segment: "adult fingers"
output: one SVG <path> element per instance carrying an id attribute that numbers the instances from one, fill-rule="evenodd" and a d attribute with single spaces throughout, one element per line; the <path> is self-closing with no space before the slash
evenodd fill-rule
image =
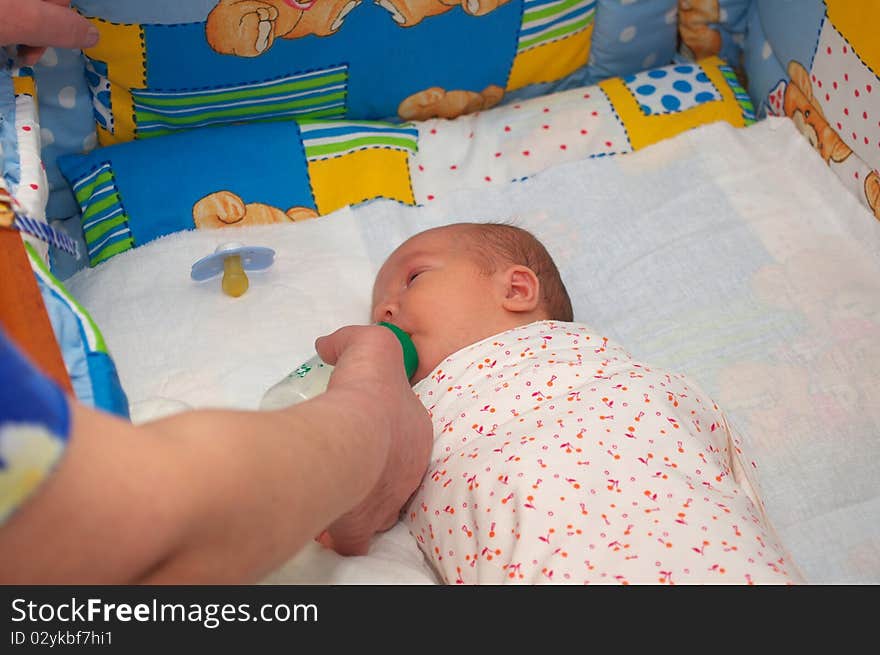
<path id="1" fill-rule="evenodd" d="M 21 65 L 27 66 L 31 66 L 37 63 L 45 52 L 46 48 L 44 47 L 19 46 L 18 51 L 18 59 Z"/>
<path id="2" fill-rule="evenodd" d="M 31 46 L 51 46 L 65 48 L 87 48 L 96 44 L 99 36 L 98 30 L 86 19 L 67 6 L 41 0 L 1 0 L 0 10 L 4 15 L 4 25 L 0 30 L 0 43 L 9 44 L 21 44 Z"/>
<path id="3" fill-rule="evenodd" d="M 350 360 L 356 357 L 371 358 L 387 356 L 389 363 L 399 347 L 394 343 L 394 339 L 386 329 L 373 326 L 347 326 L 337 330 L 331 334 L 318 338 L 315 343 L 315 347 L 322 360 L 330 364 L 335 364 L 344 353 L 348 353 Z"/>

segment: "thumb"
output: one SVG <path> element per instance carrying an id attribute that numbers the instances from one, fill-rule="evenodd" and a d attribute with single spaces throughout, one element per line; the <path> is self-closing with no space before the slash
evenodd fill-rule
<path id="1" fill-rule="evenodd" d="M 346 349 L 352 340 L 352 331 L 347 328 L 341 328 L 330 334 L 322 336 L 316 339 L 315 344 L 316 351 L 323 361 L 331 365 L 335 365 L 339 357 Z"/>
<path id="2" fill-rule="evenodd" d="M 389 338 L 390 332 L 384 328 L 374 326 L 356 325 L 350 325 L 338 329 L 331 334 L 320 337 L 315 341 L 315 347 L 322 360 L 334 366 L 343 355 L 352 360 L 369 360 L 378 356 L 382 353 L 386 354 L 390 357 L 394 355 L 396 351 L 393 345 L 395 341 Z"/>
<path id="3" fill-rule="evenodd" d="M 3 28 L 2 40 L 11 43 L 34 46 L 51 46 L 63 48 L 89 48 L 97 43 L 99 35 L 97 28 L 86 19 L 73 10 L 66 6 L 40 0 L 19 0 L 14 11 L 3 18 L 9 29 L 8 35 Z"/>
<path id="4" fill-rule="evenodd" d="M 345 556 L 354 556 L 365 555 L 369 552 L 370 540 L 362 538 L 352 538 L 344 536 L 338 536 L 334 538 L 329 529 L 322 532 L 315 540 L 323 547 L 336 552 L 337 554 Z"/>
<path id="5" fill-rule="evenodd" d="M 336 552 L 337 554 L 345 556 L 362 556 L 368 554 L 371 543 L 370 538 L 352 533 L 340 532 L 335 531 L 332 526 L 319 535 L 317 540 L 321 545 Z"/>

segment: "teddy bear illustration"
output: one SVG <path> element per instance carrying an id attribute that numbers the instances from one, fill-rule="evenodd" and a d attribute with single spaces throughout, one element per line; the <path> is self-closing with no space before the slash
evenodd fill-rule
<path id="1" fill-rule="evenodd" d="M 395 22 L 402 27 L 410 27 L 416 25 L 424 19 L 445 13 L 460 5 L 467 14 L 474 16 L 481 16 L 489 13 L 511 0 L 374 0 L 376 4 L 388 11 Z"/>
<path id="2" fill-rule="evenodd" d="M 9 227 L 13 224 L 15 216 L 12 208 L 13 200 L 12 198 L 5 189 L 0 188 L 0 227 Z"/>
<path id="3" fill-rule="evenodd" d="M 350 12 L 360 4 L 362 0 L 220 0 L 207 16 L 205 31 L 208 44 L 218 53 L 247 57 L 258 57 L 269 49 L 277 38 L 296 39 L 309 35 L 328 36 L 337 32 Z"/>
<path id="4" fill-rule="evenodd" d="M 196 228 L 207 229 L 246 225 L 260 225 L 292 222 L 310 219 L 319 216 L 314 209 L 302 206 L 293 207 L 284 212 L 277 208 L 261 203 L 246 203 L 237 195 L 231 191 L 222 190 L 210 194 L 197 201 L 193 207 L 193 219 Z"/>
<path id="5" fill-rule="evenodd" d="M 852 150 L 831 126 L 825 116 L 820 103 L 814 95 L 811 79 L 803 65 L 793 59 L 788 66 L 788 73 L 791 81 L 786 85 L 782 99 L 782 112 L 792 120 L 798 129 L 808 140 L 828 165 L 840 164 L 848 159 L 852 154 Z M 865 170 L 861 176 L 864 180 L 863 189 L 866 203 L 876 218 L 880 219 L 880 175 L 875 171 Z"/>
<path id="6" fill-rule="evenodd" d="M 426 120 L 437 117 L 451 119 L 466 114 L 491 108 L 500 102 L 504 94 L 504 89 L 496 85 L 489 85 L 481 92 L 462 90 L 452 90 L 448 91 L 440 87 L 432 87 L 416 93 L 408 97 L 401 102 L 398 109 L 398 115 L 405 120 Z"/>
<path id="7" fill-rule="evenodd" d="M 867 177 L 864 185 L 865 189 L 866 201 L 873 212 L 875 217 L 880 221 L 880 173 L 873 171 Z"/>
<path id="8" fill-rule="evenodd" d="M 822 108 L 813 93 L 812 84 L 807 71 L 799 62 L 792 60 L 787 67 L 791 82 L 787 85 L 783 98 L 783 110 L 786 116 L 792 119 L 799 130 L 819 153 L 825 162 L 840 162 L 846 159 L 852 152 L 825 118 Z"/>
<path id="9" fill-rule="evenodd" d="M 719 0 L 678 0 L 679 22 L 679 33 L 686 53 L 695 59 L 699 59 L 718 54 L 722 46 L 722 40 L 719 31 L 711 27 L 712 24 L 717 24 L 720 20 Z"/>

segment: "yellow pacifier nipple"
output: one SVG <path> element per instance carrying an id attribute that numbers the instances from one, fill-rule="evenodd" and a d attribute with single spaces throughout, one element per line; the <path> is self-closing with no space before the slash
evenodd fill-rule
<path id="1" fill-rule="evenodd" d="M 213 254 L 204 257 L 194 263 L 191 269 L 191 277 L 194 281 L 201 282 L 214 278 L 222 274 L 221 289 L 227 295 L 233 297 L 241 297 L 249 288 L 249 279 L 246 272 L 264 271 L 272 265 L 274 258 L 274 250 L 260 246 L 246 246 L 233 242 L 218 245 Z"/>
<path id="2" fill-rule="evenodd" d="M 248 278 L 242 265 L 241 256 L 237 254 L 225 257 L 223 265 L 224 270 L 222 280 L 222 289 L 228 295 L 235 297 L 239 297 L 247 291 L 249 284 Z"/>

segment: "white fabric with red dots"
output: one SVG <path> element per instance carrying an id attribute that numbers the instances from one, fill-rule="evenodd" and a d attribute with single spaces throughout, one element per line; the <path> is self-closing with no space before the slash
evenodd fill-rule
<path id="1" fill-rule="evenodd" d="M 526 178 L 558 164 L 584 159 L 633 152 L 627 133 L 606 95 L 597 86 L 557 93 L 551 98 L 537 98 L 510 105 L 498 110 L 462 116 L 453 121 L 435 119 L 417 123 L 419 131 L 419 155 L 410 168 L 415 202 L 428 206 L 439 203 L 462 188 L 486 187 Z"/>
<path id="2" fill-rule="evenodd" d="M 13 146 L 16 152 L 4 153 L 2 143 L 0 143 L 0 165 L 5 155 L 17 161 L 16 180 L 6 180 L 3 174 L 3 166 L 0 166 L 0 195 L 5 192 L 11 195 L 14 199 L 16 210 L 35 220 L 42 222 L 46 221 L 45 209 L 48 196 L 48 183 L 40 155 L 40 129 L 37 117 L 36 99 L 30 94 L 23 93 L 14 95 L 14 123 L 11 127 L 11 135 L 14 140 Z M 45 262 L 48 256 L 48 246 L 46 242 L 24 234 L 24 239 L 30 243 Z"/>
<path id="3" fill-rule="evenodd" d="M 742 443 L 730 430 L 720 408 L 687 379 L 635 361 L 622 348 L 582 324 L 541 321 L 493 336 L 451 355 L 414 388 L 432 416 L 435 440 L 429 472 L 407 509 L 404 520 L 446 583 L 485 584 L 513 583 L 768 584 L 800 582 L 800 577 L 767 523 L 740 464 Z"/>

